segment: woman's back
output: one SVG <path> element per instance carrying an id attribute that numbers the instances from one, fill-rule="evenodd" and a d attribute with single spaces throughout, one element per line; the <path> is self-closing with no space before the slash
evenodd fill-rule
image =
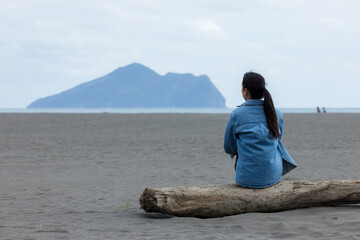
<path id="1" fill-rule="evenodd" d="M 281 112 L 274 108 L 270 94 L 265 87 L 265 79 L 259 74 L 250 72 L 244 75 L 242 91 L 243 96 L 246 101 L 232 112 L 225 132 L 224 145 L 225 152 L 232 156 L 237 154 L 236 174 L 235 179 L 238 184 L 245 187 L 256 188 L 263 188 L 268 187 L 276 183 L 280 180 L 281 176 L 294 169 L 296 165 L 280 141 L 282 136 L 283 128 L 283 120 Z"/>
<path id="2" fill-rule="evenodd" d="M 229 122 L 229 126 L 233 125 L 233 129 L 227 131 L 227 133 L 234 136 L 225 136 L 224 148 L 226 152 L 231 151 L 229 147 L 229 139 L 235 137 L 237 151 L 236 152 L 239 158 L 237 162 L 235 179 L 238 184 L 246 187 L 255 188 L 264 188 L 272 185 L 279 181 L 282 173 L 282 163 L 281 158 L 276 150 L 278 146 L 278 140 L 269 134 L 269 130 L 267 126 L 266 118 L 263 109 L 263 100 L 249 100 L 232 112 Z"/>

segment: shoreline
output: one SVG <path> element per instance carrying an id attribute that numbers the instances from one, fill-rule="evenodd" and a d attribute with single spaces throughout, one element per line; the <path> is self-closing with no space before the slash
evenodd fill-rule
<path id="1" fill-rule="evenodd" d="M 107 113 L 130 114 L 137 114 L 141 113 L 152 114 L 167 113 L 171 114 L 173 113 L 208 114 L 223 114 L 230 113 L 236 108 L 125 108 L 121 109 L 111 108 L 102 108 L 90 109 L 92 108 L 84 109 L 63 109 L 59 108 L 55 109 L 10 109 L 12 108 L 4 109 L 0 109 L 0 113 Z M 284 113 L 298 113 L 302 114 L 309 113 L 317 113 L 316 108 L 281 108 L 280 106 L 279 110 Z M 327 108 L 327 113 L 360 113 L 360 108 Z M 321 112 L 320 115 L 325 113 Z"/>

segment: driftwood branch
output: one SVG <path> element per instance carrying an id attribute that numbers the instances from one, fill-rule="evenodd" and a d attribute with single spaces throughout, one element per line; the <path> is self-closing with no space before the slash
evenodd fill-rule
<path id="1" fill-rule="evenodd" d="M 253 212 L 271 212 L 315 206 L 328 205 L 353 204 L 360 203 L 360 180 L 334 180 L 332 181 L 281 181 L 275 185 L 264 189 L 251 189 L 241 187 L 235 184 L 221 185 L 197 186 L 188 186 L 161 188 L 146 188 L 139 199 L 141 207 L 147 212 L 158 212 L 178 216 L 187 216 L 204 218 L 225 216 Z"/>

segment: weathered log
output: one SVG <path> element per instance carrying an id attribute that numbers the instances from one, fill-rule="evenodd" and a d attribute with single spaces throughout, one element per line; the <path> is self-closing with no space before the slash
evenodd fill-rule
<path id="1" fill-rule="evenodd" d="M 162 188 L 146 188 L 142 194 L 139 200 L 141 207 L 147 212 L 158 212 L 177 216 L 198 217 L 202 218 L 219 217 L 254 212 L 271 212 L 315 206 L 328 205 L 353 204 L 360 203 L 360 180 L 335 180 L 331 181 L 282 181 L 268 188 L 262 189 L 251 189 L 241 187 L 235 184 L 219 185 L 197 186 L 185 186 Z"/>

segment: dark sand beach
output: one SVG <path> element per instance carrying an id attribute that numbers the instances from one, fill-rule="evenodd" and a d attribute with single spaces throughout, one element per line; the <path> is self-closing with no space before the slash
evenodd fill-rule
<path id="1" fill-rule="evenodd" d="M 138 199 L 145 187 L 164 187 L 184 185 L 223 184 L 234 182 L 234 162 L 222 151 L 223 137 L 228 115 L 218 114 L 105 114 L 0 114 L 0 239 L 171 239 L 356 239 L 360 239 L 360 205 L 308 208 L 272 213 L 251 213 L 215 219 L 181 218 L 157 214 L 149 214 L 140 209 Z M 283 180 L 310 179 L 317 180 L 340 179 L 360 179 L 360 114 L 284 114 L 285 128 L 283 143 L 299 167 L 284 177 Z"/>

